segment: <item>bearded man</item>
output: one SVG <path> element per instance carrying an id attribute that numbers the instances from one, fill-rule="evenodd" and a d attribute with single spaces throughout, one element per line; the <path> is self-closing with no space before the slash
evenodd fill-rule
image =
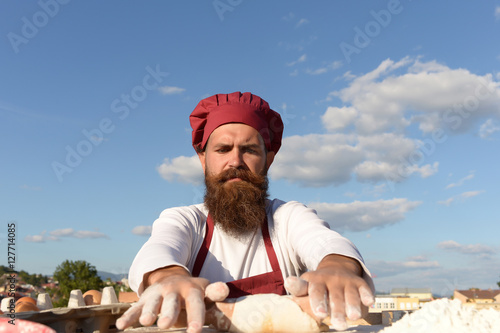
<path id="1" fill-rule="evenodd" d="M 231 94 L 218 94 L 200 101 L 190 116 L 190 122 L 193 129 L 192 141 L 205 174 L 206 193 L 204 203 L 196 205 L 166 209 L 154 223 L 151 236 L 138 253 L 130 269 L 129 276 L 130 285 L 141 297 L 138 303 L 117 321 L 117 327 L 124 328 L 138 321 L 143 325 L 152 325 L 160 315 L 157 325 L 162 328 L 171 327 L 176 321 L 182 307 L 187 311 L 187 332 L 201 332 L 205 314 L 204 296 L 210 283 L 224 282 L 230 298 L 259 293 L 291 294 L 297 296 L 308 295 L 311 308 L 315 316 L 320 319 L 330 316 L 333 326 L 338 329 L 346 329 L 346 317 L 355 320 L 361 318 L 361 308 L 373 304 L 373 283 L 357 249 L 350 241 L 330 229 L 328 224 L 317 216 L 315 211 L 298 202 L 285 202 L 277 199 L 269 200 L 267 172 L 281 145 L 283 125 L 280 115 L 271 109 L 266 101 L 250 93 L 235 92 Z"/>

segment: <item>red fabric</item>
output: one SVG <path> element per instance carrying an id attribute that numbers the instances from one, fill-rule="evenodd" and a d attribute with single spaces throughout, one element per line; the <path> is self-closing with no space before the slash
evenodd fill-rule
<path id="1" fill-rule="evenodd" d="M 247 295 L 266 293 L 274 293 L 280 295 L 286 295 L 286 291 L 284 287 L 284 282 L 277 258 L 270 237 L 268 227 L 267 216 L 262 227 L 262 232 L 267 254 L 273 270 L 274 271 L 226 283 L 230 291 L 228 298 L 235 298 Z M 214 224 L 210 214 L 207 219 L 206 235 L 196 258 L 192 274 L 193 277 L 198 277 L 200 273 L 207 255 L 210 246 L 213 233 Z"/>
<path id="2" fill-rule="evenodd" d="M 207 218 L 206 227 L 206 231 L 205 236 L 196 258 L 192 273 L 192 276 L 198 277 L 200 273 L 207 255 L 209 250 L 214 228 L 214 224 L 210 215 Z"/>
<path id="3" fill-rule="evenodd" d="M 276 112 L 272 110 L 267 102 L 259 97 L 248 92 L 243 93 L 239 92 L 235 92 L 230 94 L 217 94 L 201 100 L 193 111 L 190 116 L 190 123 L 193 130 L 192 135 L 192 143 L 194 148 L 204 149 L 207 141 L 211 133 L 218 127 L 224 124 L 231 123 L 241 123 L 246 124 L 256 129 L 261 135 L 268 150 L 277 153 L 281 145 L 282 136 L 284 127 L 280 115 Z"/>
<path id="4" fill-rule="evenodd" d="M 236 298 L 248 295 L 262 294 L 267 293 L 272 293 L 280 295 L 286 295 L 286 291 L 284 287 L 284 283 L 280 270 L 266 273 L 226 283 L 228 285 L 230 292 L 227 298 Z"/>

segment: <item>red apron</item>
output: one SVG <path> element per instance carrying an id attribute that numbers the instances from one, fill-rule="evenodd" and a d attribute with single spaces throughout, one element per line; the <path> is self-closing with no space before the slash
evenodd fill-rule
<path id="1" fill-rule="evenodd" d="M 280 295 L 286 295 L 286 291 L 284 287 L 284 282 L 277 258 L 269 235 L 267 215 L 262 228 L 262 233 L 267 254 L 273 271 L 226 283 L 230 290 L 228 298 L 235 298 L 251 294 L 272 293 Z M 214 229 L 214 224 L 210 214 L 207 218 L 206 234 L 200 249 L 196 258 L 191 276 L 198 277 L 208 253 Z"/>

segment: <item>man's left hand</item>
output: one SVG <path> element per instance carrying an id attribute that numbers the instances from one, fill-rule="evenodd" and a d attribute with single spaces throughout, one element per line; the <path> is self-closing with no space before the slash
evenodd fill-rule
<path id="1" fill-rule="evenodd" d="M 374 292 L 369 284 L 363 277 L 363 270 L 359 262 L 351 258 L 339 255 L 331 255 L 327 256 L 321 261 L 316 270 L 304 273 L 300 278 L 294 277 L 287 278 L 285 282 L 285 287 L 292 295 L 297 297 L 309 295 L 310 306 L 315 316 L 320 320 L 330 316 L 331 325 L 337 330 L 343 330 L 347 329 L 346 317 L 351 320 L 356 320 L 362 318 L 362 306 L 369 307 L 374 303 Z"/>

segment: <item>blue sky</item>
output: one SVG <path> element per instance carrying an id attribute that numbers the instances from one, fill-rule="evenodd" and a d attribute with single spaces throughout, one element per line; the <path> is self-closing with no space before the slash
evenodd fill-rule
<path id="1" fill-rule="evenodd" d="M 86 260 L 104 272 L 124 273 L 149 234 L 150 226 L 164 208 L 201 202 L 203 193 L 201 169 L 190 144 L 189 114 L 200 99 L 219 92 L 250 91 L 264 98 L 281 114 L 285 124 L 284 143 L 270 170 L 271 197 L 304 202 L 357 245 L 375 277 L 377 290 L 388 291 L 394 287 L 431 287 L 435 294 L 451 294 L 454 288 L 495 288 L 500 276 L 498 199 L 500 195 L 498 171 L 500 140 L 500 1 L 250 1 L 244 0 L 196 1 L 94 1 L 43 0 L 36 2 L 4 2 L 0 4 L 0 120 L 0 163 L 1 241 L 7 243 L 7 223 L 17 223 L 16 267 L 32 273 L 51 274 L 63 260 Z"/>

